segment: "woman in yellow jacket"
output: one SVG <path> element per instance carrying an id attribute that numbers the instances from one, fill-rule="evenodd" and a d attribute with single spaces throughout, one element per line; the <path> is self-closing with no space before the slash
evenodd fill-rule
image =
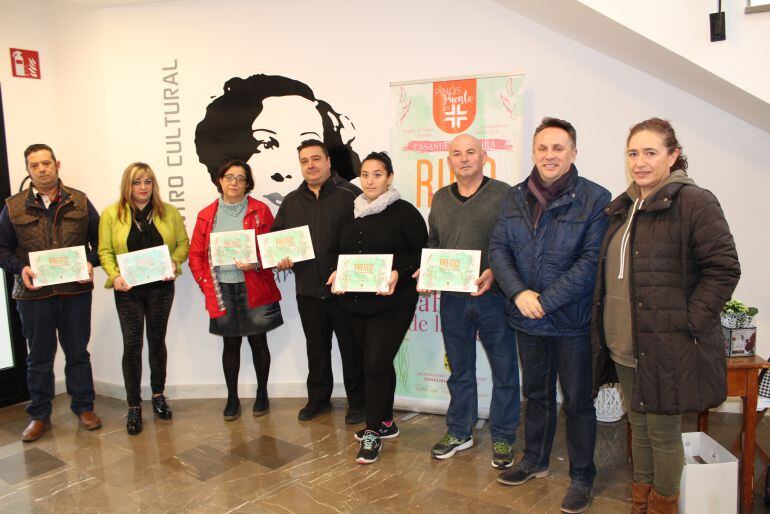
<path id="1" fill-rule="evenodd" d="M 174 280 L 181 272 L 181 264 L 188 258 L 189 240 L 180 212 L 170 204 L 162 202 L 155 174 L 147 163 L 135 162 L 126 168 L 121 179 L 121 195 L 119 201 L 104 210 L 100 217 L 98 251 L 102 267 L 108 276 L 105 288 L 114 287 L 115 301 L 123 337 L 124 350 L 122 364 L 128 404 L 127 430 L 130 435 L 135 435 L 142 431 L 141 388 L 143 326 L 146 319 L 153 411 L 160 419 L 169 419 L 173 416 L 164 395 L 167 356 L 165 340 L 168 319 L 174 296 Z M 167 244 L 175 274 L 161 281 L 131 287 L 121 275 L 116 256 L 123 253 L 159 246 Z"/>

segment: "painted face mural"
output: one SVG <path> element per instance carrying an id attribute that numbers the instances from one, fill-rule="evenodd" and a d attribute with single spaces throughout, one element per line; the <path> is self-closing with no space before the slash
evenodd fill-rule
<path id="1" fill-rule="evenodd" d="M 296 149 L 302 141 L 309 139 L 321 139 L 328 147 L 332 166 L 343 178 L 352 179 L 360 165 L 359 157 L 351 146 L 356 128 L 347 117 L 334 111 L 326 102 L 315 98 L 313 91 L 304 83 L 286 77 L 259 74 L 246 79 L 232 78 L 225 83 L 223 95 L 216 98 L 207 106 L 205 118 L 197 125 L 195 136 L 196 149 L 200 162 L 205 164 L 213 181 L 217 174 L 219 166 L 229 159 L 237 159 L 249 162 L 253 169 L 256 186 L 252 194 L 277 209 L 286 194 L 297 188 L 303 180 Z"/>

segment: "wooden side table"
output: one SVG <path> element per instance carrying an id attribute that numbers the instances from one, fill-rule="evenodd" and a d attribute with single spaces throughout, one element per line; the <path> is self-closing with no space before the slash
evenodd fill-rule
<path id="1" fill-rule="evenodd" d="M 756 445 L 755 439 L 757 422 L 758 380 L 759 371 L 764 368 L 770 368 L 770 362 L 756 356 L 727 358 L 727 395 L 741 397 L 743 405 L 743 422 L 741 434 L 738 440 L 731 450 L 740 460 L 740 502 L 741 512 L 748 513 L 752 512 L 753 504 L 754 478 L 754 468 Z M 708 432 L 708 411 L 698 413 L 698 431 Z M 738 448 L 742 449 L 738 456 Z"/>

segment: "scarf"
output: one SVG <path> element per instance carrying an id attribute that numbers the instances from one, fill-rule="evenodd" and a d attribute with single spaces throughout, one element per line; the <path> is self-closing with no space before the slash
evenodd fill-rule
<path id="1" fill-rule="evenodd" d="M 371 202 L 366 199 L 363 193 L 358 196 L 354 202 L 354 218 L 362 218 L 366 216 L 379 213 L 385 210 L 390 205 L 400 199 L 400 193 L 395 189 L 391 187 Z"/>
<path id="2" fill-rule="evenodd" d="M 534 228 L 538 227 L 540 219 L 550 203 L 564 192 L 568 183 L 577 172 L 573 163 L 567 172 L 552 184 L 548 187 L 543 183 L 536 166 L 532 170 L 527 185 L 529 191 L 535 199 L 533 212 L 531 212 Z"/>

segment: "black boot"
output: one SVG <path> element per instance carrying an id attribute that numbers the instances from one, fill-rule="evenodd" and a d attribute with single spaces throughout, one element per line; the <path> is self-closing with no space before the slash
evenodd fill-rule
<path id="1" fill-rule="evenodd" d="M 141 406 L 131 406 L 128 411 L 127 420 L 127 431 L 129 435 L 135 435 L 139 434 L 142 430 L 143 423 L 142 420 L 142 411 Z"/>
<path id="2" fill-rule="evenodd" d="M 256 399 L 253 408 L 253 415 L 258 417 L 267 414 L 269 410 L 269 401 L 267 391 L 267 385 L 271 360 L 269 349 L 267 343 L 266 334 L 248 336 L 248 341 L 252 351 L 253 361 L 257 378 L 258 390 L 257 388 Z"/>
<path id="3" fill-rule="evenodd" d="M 161 419 L 167 420 L 172 418 L 172 411 L 167 403 L 166 398 L 163 394 L 157 396 L 153 396 L 151 401 L 154 413 Z"/>
<path id="4" fill-rule="evenodd" d="M 224 419 L 227 421 L 231 421 L 235 420 L 239 418 L 241 414 L 241 410 L 240 401 L 237 396 L 228 396 L 227 402 L 225 408 L 223 412 Z"/>

